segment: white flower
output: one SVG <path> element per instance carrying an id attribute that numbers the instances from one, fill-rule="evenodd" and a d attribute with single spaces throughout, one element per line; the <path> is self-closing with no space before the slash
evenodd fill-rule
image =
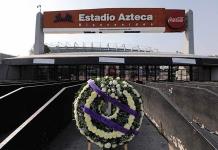
<path id="1" fill-rule="evenodd" d="M 102 89 L 105 85 L 103 84 L 101 84 Z"/>
<path id="2" fill-rule="evenodd" d="M 129 129 L 130 129 L 130 125 L 129 124 L 125 124 L 124 127 L 124 128 Z"/>
<path id="3" fill-rule="evenodd" d="M 100 147 L 102 148 L 103 146 L 104 145 L 100 142 L 95 143 Z"/>
<path id="4" fill-rule="evenodd" d="M 132 140 L 134 136 L 132 136 L 127 140 L 128 142 Z M 138 130 L 137 129 L 137 131 L 138 131 Z"/>
<path id="5" fill-rule="evenodd" d="M 79 107 L 78 106 L 78 102 L 75 102 L 74 105 L 75 108 Z"/>
<path id="6" fill-rule="evenodd" d="M 95 79 L 98 81 L 101 79 L 99 77 Z"/>
<path id="7" fill-rule="evenodd" d="M 113 92 L 115 92 L 115 89 L 113 88 L 110 90 Z"/>
<path id="8" fill-rule="evenodd" d="M 117 92 L 120 97 L 122 94 L 122 93 L 119 89 Z"/>
<path id="9" fill-rule="evenodd" d="M 121 92 L 121 88 L 119 88 L 121 87 L 117 88 L 117 92 Z"/>
<path id="10" fill-rule="evenodd" d="M 134 120 L 135 118 L 135 116 L 131 115 L 130 114 L 129 119 Z"/>
<path id="11" fill-rule="evenodd" d="M 123 94 L 127 94 L 128 93 L 125 89 L 123 92 Z"/>
<path id="12" fill-rule="evenodd" d="M 135 93 L 137 97 L 140 97 L 140 95 L 136 89 L 133 89 L 134 95 Z"/>
<path id="13" fill-rule="evenodd" d="M 112 138 L 116 138 L 117 136 L 117 132 L 113 131 L 112 134 Z"/>
<path id="14" fill-rule="evenodd" d="M 113 98 L 115 98 L 115 93 L 112 93 L 110 96 Z"/>
<path id="15" fill-rule="evenodd" d="M 117 77 L 116 80 L 120 80 L 120 77 Z"/>
<path id="16" fill-rule="evenodd" d="M 120 137 L 124 135 L 124 133 L 118 131 L 117 133 L 117 137 Z"/>
<path id="17" fill-rule="evenodd" d="M 106 79 L 108 79 L 108 76 L 103 77 Z"/>
<path id="18" fill-rule="evenodd" d="M 121 82 L 124 84 L 127 84 L 127 82 L 125 81 Z"/>
<path id="19" fill-rule="evenodd" d="M 133 88 L 133 86 L 129 84 L 127 85 L 132 88 Z"/>
<path id="20" fill-rule="evenodd" d="M 102 88 L 102 91 L 105 92 L 106 92 L 106 88 Z"/>
<path id="21" fill-rule="evenodd" d="M 126 88 L 127 86 L 127 84 L 124 84 L 123 87 Z"/>
<path id="22" fill-rule="evenodd" d="M 115 80 L 113 80 L 113 85 L 117 85 L 117 81 Z"/>
<path id="23" fill-rule="evenodd" d="M 117 83 L 116 88 L 120 88 L 120 84 L 118 84 Z"/>
<path id="24" fill-rule="evenodd" d="M 110 80 L 109 85 L 112 85 L 114 83 L 111 81 Z"/>
<path id="25" fill-rule="evenodd" d="M 80 129 L 82 130 L 79 130 L 82 135 L 84 135 L 84 130 Z"/>
<path id="26" fill-rule="evenodd" d="M 117 144 L 112 144 L 112 148 L 116 148 L 117 146 Z"/>
<path id="27" fill-rule="evenodd" d="M 107 143 L 103 146 L 106 148 L 111 148 L 111 144 L 109 143 Z"/>
<path id="28" fill-rule="evenodd" d="M 109 93 L 112 91 L 109 89 L 106 91 Z"/>
<path id="29" fill-rule="evenodd" d="M 109 134 L 105 134 L 104 137 L 105 139 L 109 139 L 110 138 Z"/>

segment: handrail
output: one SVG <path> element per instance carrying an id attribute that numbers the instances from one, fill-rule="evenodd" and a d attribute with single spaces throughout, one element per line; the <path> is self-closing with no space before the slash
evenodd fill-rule
<path id="1" fill-rule="evenodd" d="M 0 95 L 0 100 L 10 95 L 22 90 L 23 89 L 34 87 L 38 87 L 42 86 L 40 87 L 44 86 L 55 85 L 67 83 L 73 83 L 76 81 L 63 81 L 65 82 L 60 82 L 50 83 L 40 84 L 32 85 L 28 85 L 22 86 L 22 85 L 21 83 L 21 87 L 18 88 L 8 93 L 1 96 Z"/>
<path id="2" fill-rule="evenodd" d="M 5 145 L 13 138 L 25 127 L 40 113 L 53 101 L 67 88 L 63 88 L 48 101 L 41 107 L 32 115 L 17 128 L 5 139 L 0 143 L 0 149 L 3 148 L 4 144 Z"/>
<path id="3" fill-rule="evenodd" d="M 74 88 L 74 87 L 76 88 L 82 85 L 83 84 L 78 84 L 71 86 L 67 86 L 63 88 L 58 92 L 51 98 L 42 106 L 36 111 L 18 127 L 8 136 L 0 143 L 0 149 L 4 148 L 7 144 L 17 136 L 19 136 L 17 135 L 25 129 L 25 127 L 26 127 L 32 122 L 41 114 L 46 111 L 46 110 L 51 104 L 55 102 L 56 99 L 57 101 L 59 96 L 60 97 L 64 92 L 65 91 L 70 88 Z M 62 98 L 61 100 L 63 100 Z"/>

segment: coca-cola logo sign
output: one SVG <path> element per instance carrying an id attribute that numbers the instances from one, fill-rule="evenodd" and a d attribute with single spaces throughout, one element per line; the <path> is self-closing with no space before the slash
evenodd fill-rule
<path id="1" fill-rule="evenodd" d="M 168 18 L 167 23 L 170 28 L 175 29 L 179 29 L 184 27 L 185 23 L 185 19 L 184 15 L 178 14 L 180 13 L 176 13 L 170 16 L 168 16 Z"/>

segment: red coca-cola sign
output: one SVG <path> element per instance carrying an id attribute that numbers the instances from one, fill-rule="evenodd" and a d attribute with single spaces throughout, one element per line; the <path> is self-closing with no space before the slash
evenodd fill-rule
<path id="1" fill-rule="evenodd" d="M 180 28 L 184 26 L 184 17 L 170 17 L 168 20 L 169 27 L 170 25 L 171 27 L 176 29 Z"/>
<path id="2" fill-rule="evenodd" d="M 168 29 L 169 30 L 174 30 L 181 31 L 185 29 L 185 11 L 183 10 L 167 10 L 166 15 L 166 21 Z"/>

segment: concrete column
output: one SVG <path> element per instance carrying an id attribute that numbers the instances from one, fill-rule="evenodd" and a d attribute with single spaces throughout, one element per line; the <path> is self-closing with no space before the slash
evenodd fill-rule
<path id="1" fill-rule="evenodd" d="M 185 39 L 185 47 L 183 51 L 181 51 L 185 54 L 194 54 L 194 35 L 193 20 L 193 12 L 194 11 L 190 10 L 186 13 L 186 24 Z"/>
<path id="2" fill-rule="evenodd" d="M 36 20 L 35 33 L 35 37 L 34 50 L 34 54 L 43 54 L 44 52 L 44 40 L 43 25 L 43 16 L 41 12 L 38 12 L 36 16 Z"/>

